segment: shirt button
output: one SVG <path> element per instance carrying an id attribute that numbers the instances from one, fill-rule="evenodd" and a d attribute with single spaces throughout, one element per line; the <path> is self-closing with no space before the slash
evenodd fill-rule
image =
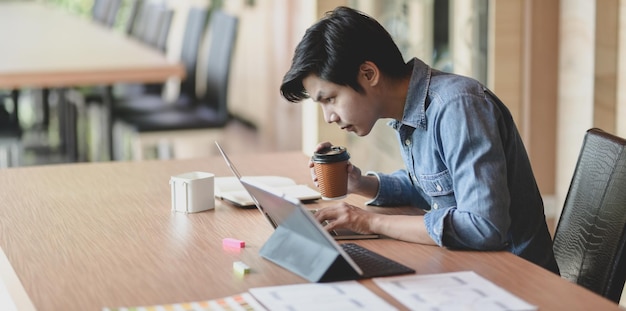
<path id="1" fill-rule="evenodd" d="M 411 140 L 410 139 L 406 139 L 404 142 L 406 146 L 412 145 L 411 144 Z"/>
<path id="2" fill-rule="evenodd" d="M 436 190 L 438 191 L 442 191 L 442 187 L 438 184 L 436 186 Z"/>
<path id="3" fill-rule="evenodd" d="M 435 210 L 439 208 L 437 207 L 439 207 L 437 203 L 434 203 L 433 205 L 433 209 L 435 209 Z"/>

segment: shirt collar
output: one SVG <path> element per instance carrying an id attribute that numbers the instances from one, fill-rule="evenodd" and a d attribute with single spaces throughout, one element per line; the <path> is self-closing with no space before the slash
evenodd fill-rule
<path id="1" fill-rule="evenodd" d="M 417 58 L 414 58 L 409 61 L 408 65 L 413 67 L 412 75 L 410 79 L 409 85 L 402 118 L 401 123 L 417 128 L 426 129 L 426 100 L 432 72 L 431 68 L 422 61 Z"/>

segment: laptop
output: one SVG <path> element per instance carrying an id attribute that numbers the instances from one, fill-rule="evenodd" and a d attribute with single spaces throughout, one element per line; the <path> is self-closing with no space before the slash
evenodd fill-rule
<path id="1" fill-rule="evenodd" d="M 259 252 L 261 256 L 288 270 L 301 276 L 312 282 L 325 282 L 360 279 L 395 275 L 415 273 L 415 270 L 358 245 L 354 243 L 347 243 L 339 244 L 321 225 L 310 212 L 298 199 L 288 197 L 255 180 L 244 177 L 240 180 L 244 186 L 251 194 L 264 208 L 265 213 L 273 220 L 277 227 L 274 232 L 261 248 Z"/>
<path id="2" fill-rule="evenodd" d="M 373 239 L 380 238 L 380 235 L 376 234 L 361 234 L 348 229 L 336 229 L 329 232 L 334 239 L 339 240 Z M 277 224 L 275 220 L 271 216 L 267 214 L 264 207 L 259 202 L 253 193 L 251 192 L 244 186 L 244 187 L 254 202 L 258 210 L 263 214 L 270 224 L 275 229 L 277 228 Z M 230 169 L 236 178 L 241 182 L 242 176 L 236 168 L 223 149 L 220 144 L 216 141 L 215 143 L 218 149 L 225 161 L 227 165 Z M 314 214 L 316 210 L 310 209 L 310 213 Z"/>

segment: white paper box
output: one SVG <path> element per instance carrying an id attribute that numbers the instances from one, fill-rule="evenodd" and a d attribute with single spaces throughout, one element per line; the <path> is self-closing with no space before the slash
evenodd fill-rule
<path id="1" fill-rule="evenodd" d="M 182 174 L 171 177 L 170 181 L 172 202 L 172 210 L 179 212 L 192 213 L 204 211 L 215 208 L 214 189 L 214 174 L 211 173 L 195 171 Z"/>

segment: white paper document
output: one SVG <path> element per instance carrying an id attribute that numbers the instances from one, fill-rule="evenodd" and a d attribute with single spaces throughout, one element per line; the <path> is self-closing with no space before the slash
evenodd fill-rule
<path id="1" fill-rule="evenodd" d="M 35 310 L 30 300 L 22 287 L 20 282 L 2 248 L 0 248 L 0 310 L 4 311 Z"/>
<path id="2" fill-rule="evenodd" d="M 425 275 L 413 275 L 392 277 L 374 278 L 373 281 L 382 289 L 411 310 L 436 310 L 440 311 L 451 310 L 467 310 L 488 311 L 507 310 L 511 311 L 518 310 L 538 310 L 536 306 L 531 305 L 477 274 L 471 271 Z"/>
<path id="3" fill-rule="evenodd" d="M 320 283 L 311 283 L 291 285 L 277 286 L 255 288 L 249 289 L 249 292 L 262 304 L 268 309 L 274 311 L 286 310 L 293 311 L 316 311 L 323 310 L 327 311 L 364 310 L 380 311 L 393 310 L 397 309 L 356 281 L 346 281 L 344 282 Z"/>
<path id="4" fill-rule="evenodd" d="M 11 311 L 16 311 L 18 310 L 12 298 L 11 297 L 8 289 L 2 280 L 0 278 L 0 310 Z"/>

